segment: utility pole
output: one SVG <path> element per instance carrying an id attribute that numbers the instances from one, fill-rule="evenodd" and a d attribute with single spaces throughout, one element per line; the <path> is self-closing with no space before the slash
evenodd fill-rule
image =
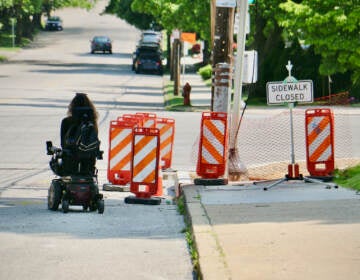
<path id="1" fill-rule="evenodd" d="M 175 39 L 173 43 L 174 57 L 173 56 L 174 65 L 174 69 L 173 67 L 174 73 L 174 95 L 177 96 L 179 95 L 180 81 L 180 74 L 181 70 L 180 67 L 181 49 L 181 44 L 180 39 Z"/>
<path id="2" fill-rule="evenodd" d="M 181 50 L 180 31 L 178 30 L 173 30 L 172 34 L 173 40 L 171 51 L 170 75 L 170 79 L 174 82 L 174 95 L 177 96 L 179 95 L 180 81 L 180 66 Z"/>
<path id="3" fill-rule="evenodd" d="M 226 1 L 212 0 L 211 5 L 211 27 L 213 51 L 212 56 L 212 66 L 214 70 L 217 64 L 221 63 L 225 63 L 229 64 L 231 70 L 232 60 L 233 33 L 234 18 L 234 14 L 236 2 L 237 1 L 233 0 L 234 4 L 229 6 L 224 3 L 233 2 L 231 1 Z M 214 106 L 214 80 L 213 82 L 211 92 L 211 109 L 213 112 Z"/>

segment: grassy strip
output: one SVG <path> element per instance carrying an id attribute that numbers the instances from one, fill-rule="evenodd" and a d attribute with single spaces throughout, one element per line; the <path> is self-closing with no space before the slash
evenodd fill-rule
<path id="1" fill-rule="evenodd" d="M 334 182 L 340 186 L 356 190 L 360 193 L 360 165 L 358 165 L 342 170 L 335 170 L 334 178 Z"/>
<path id="2" fill-rule="evenodd" d="M 193 236 L 191 229 L 191 226 L 185 217 L 184 219 L 186 226 L 182 231 L 183 234 L 184 232 L 186 242 L 187 242 L 193 267 L 193 271 L 195 275 L 194 279 L 200 279 L 199 276 L 199 259 Z M 177 208 L 178 206 L 178 211 L 181 215 L 185 216 L 186 214 L 186 209 L 184 198 L 185 197 L 181 196 L 176 200 Z"/>
<path id="3" fill-rule="evenodd" d="M 174 81 L 170 81 L 165 85 L 164 90 L 164 94 L 165 106 L 166 110 L 171 111 L 191 111 L 191 106 L 185 106 L 183 105 L 184 101 L 184 97 L 177 95 L 179 96 L 174 95 Z"/>
<path id="4" fill-rule="evenodd" d="M 21 43 L 16 44 L 16 46 L 13 46 L 13 42 L 12 35 L 8 33 L 3 32 L 2 34 L 0 31 L 0 62 L 8 61 L 8 57 L 17 52 L 21 50 L 21 48 L 26 46 L 30 44 L 32 41 L 31 39 L 25 37 L 21 38 Z M 33 35 L 34 35 L 35 37 L 38 32 L 36 29 Z"/>

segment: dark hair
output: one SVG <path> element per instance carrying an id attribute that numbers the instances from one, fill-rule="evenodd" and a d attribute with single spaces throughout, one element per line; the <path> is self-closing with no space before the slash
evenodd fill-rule
<path id="1" fill-rule="evenodd" d="M 74 109 L 82 107 L 88 107 L 92 109 L 93 115 L 91 119 L 95 120 L 93 121 L 97 131 L 97 124 L 98 114 L 94 105 L 92 101 L 88 98 L 87 94 L 83 93 L 76 93 L 75 97 L 73 98 L 68 107 L 67 115 L 71 117 L 72 116 L 73 116 Z"/>

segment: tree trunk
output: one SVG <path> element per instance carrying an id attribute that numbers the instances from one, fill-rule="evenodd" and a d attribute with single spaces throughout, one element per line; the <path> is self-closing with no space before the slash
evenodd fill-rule
<path id="1" fill-rule="evenodd" d="M 42 29 L 41 20 L 41 13 L 38 13 L 34 15 L 33 18 L 33 26 L 37 29 Z"/>

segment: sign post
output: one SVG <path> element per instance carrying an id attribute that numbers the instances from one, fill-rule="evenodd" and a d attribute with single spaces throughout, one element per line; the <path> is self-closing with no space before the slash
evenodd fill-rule
<path id="1" fill-rule="evenodd" d="M 293 115 L 293 109 L 296 103 L 313 103 L 313 84 L 311 80 L 298 80 L 291 75 L 291 71 L 293 66 L 289 60 L 286 68 L 288 71 L 288 76 L 285 80 L 281 82 L 268 82 L 266 86 L 267 97 L 267 101 L 268 105 L 272 105 L 287 104 L 289 108 L 290 112 L 290 129 L 291 151 L 291 164 L 288 165 L 288 174 L 282 179 L 274 183 L 269 186 L 264 188 L 265 191 L 285 181 L 290 180 L 304 180 L 315 183 L 324 183 L 321 181 L 310 178 L 304 177 L 299 172 L 299 166 L 295 163 L 294 140 Z M 330 188 L 332 186 L 329 184 L 325 184 Z"/>
<path id="2" fill-rule="evenodd" d="M 291 71 L 293 66 L 289 60 L 286 66 L 288 73 L 288 77 L 284 81 L 274 82 L 268 82 L 266 86 L 267 98 L 267 105 L 277 105 L 287 103 L 313 103 L 313 82 L 310 80 L 298 80 L 291 75 Z"/>
<path id="3" fill-rule="evenodd" d="M 11 34 L 12 40 L 12 46 L 14 49 L 15 45 L 15 39 L 16 35 L 15 34 L 15 30 L 16 18 L 11 18 L 10 21 L 11 19 L 12 32 L 12 36 Z"/>
<path id="4" fill-rule="evenodd" d="M 290 112 L 290 129 L 291 151 L 291 165 L 288 165 L 288 173 L 286 178 L 291 179 L 302 179 L 302 175 L 299 172 L 299 168 L 295 161 L 294 145 L 293 110 L 295 103 L 313 103 L 313 84 L 311 80 L 305 80 L 299 81 L 291 75 L 291 71 L 293 66 L 289 60 L 286 68 L 288 71 L 288 77 L 284 81 L 280 82 L 268 82 L 266 86 L 267 94 L 267 101 L 268 105 L 288 104 Z"/>

